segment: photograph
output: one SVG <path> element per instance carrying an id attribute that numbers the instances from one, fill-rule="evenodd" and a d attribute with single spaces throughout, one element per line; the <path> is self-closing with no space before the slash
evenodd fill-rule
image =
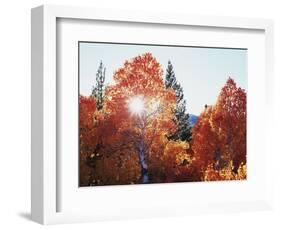
<path id="1" fill-rule="evenodd" d="M 78 55 L 78 86 L 78 131 L 79 187 L 96 186 L 191 182 L 247 180 L 247 48 L 190 46 L 158 44 L 117 43 L 89 41 L 79 41 L 77 45 Z"/>

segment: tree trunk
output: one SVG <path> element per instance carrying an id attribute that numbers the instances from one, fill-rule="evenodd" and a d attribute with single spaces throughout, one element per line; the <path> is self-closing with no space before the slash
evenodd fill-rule
<path id="1" fill-rule="evenodd" d="M 149 183 L 148 167 L 146 163 L 145 157 L 145 153 L 144 140 L 143 136 L 142 136 L 140 144 L 139 153 L 139 157 L 141 168 L 141 182 L 144 184 Z"/>

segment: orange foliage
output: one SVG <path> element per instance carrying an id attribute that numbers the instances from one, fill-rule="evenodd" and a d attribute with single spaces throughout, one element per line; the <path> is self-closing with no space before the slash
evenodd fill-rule
<path id="1" fill-rule="evenodd" d="M 160 65 L 152 55 L 148 53 L 137 57 L 129 61 L 125 62 L 124 66 L 115 72 L 114 77 L 115 84 L 109 87 L 106 91 L 106 99 L 104 107 L 109 119 L 114 121 L 113 123 L 119 128 L 114 137 L 119 137 L 117 141 L 126 144 L 133 144 L 134 148 L 131 152 L 138 154 L 141 162 L 142 153 L 145 162 L 139 164 L 143 166 L 143 170 L 147 169 L 150 177 L 150 182 L 155 182 L 162 181 L 165 177 L 165 170 L 163 160 L 165 145 L 169 142 L 167 138 L 168 134 L 175 131 L 176 127 L 173 121 L 173 114 L 176 104 L 176 99 L 175 92 L 170 89 L 166 89 L 163 80 L 163 72 Z M 137 96 L 141 98 L 145 107 L 141 114 L 133 114 L 128 105 L 130 99 Z"/>
<path id="2" fill-rule="evenodd" d="M 247 171 L 245 170 L 241 173 L 241 165 L 246 165 L 246 92 L 240 88 L 237 88 L 235 83 L 230 77 L 222 89 L 215 105 L 207 107 L 204 112 L 200 115 L 199 119 L 193 130 L 193 143 L 192 147 L 194 152 L 194 167 L 195 167 L 202 172 L 201 179 L 204 180 L 213 180 L 243 178 L 243 176 L 239 176 L 239 169 L 241 174 Z"/>
<path id="3" fill-rule="evenodd" d="M 246 164 L 246 95 L 245 91 L 237 87 L 233 79 L 229 78 L 226 84 L 222 89 L 217 101 L 212 118 L 213 127 L 215 131 L 218 135 L 223 160 L 228 161 L 232 160 L 234 169 L 236 173 L 241 163 Z"/>
<path id="4" fill-rule="evenodd" d="M 206 171 L 205 172 L 204 181 L 209 181 L 228 180 L 243 180 L 247 178 L 247 174 L 246 165 L 242 163 L 241 164 L 238 168 L 237 173 L 233 172 L 234 168 L 232 161 L 226 167 L 220 170 L 214 170 L 213 164 L 208 166 Z"/>
<path id="5" fill-rule="evenodd" d="M 215 153 L 218 147 L 218 138 L 212 127 L 212 124 L 210 123 L 211 117 L 213 110 L 211 106 L 205 109 L 205 110 L 200 116 L 197 122 L 197 123 L 193 129 L 193 135 L 192 140 L 193 138 L 192 148 L 194 152 L 194 158 L 196 162 L 197 171 L 204 172 L 209 164 L 214 161 L 215 155 Z"/>
<path id="6" fill-rule="evenodd" d="M 79 99 L 79 130 L 80 146 L 79 144 L 80 150 L 79 158 L 80 178 L 80 185 L 83 186 L 89 185 L 89 183 L 93 171 L 91 167 L 87 163 L 88 159 L 94 151 L 95 146 L 97 142 L 96 135 L 96 131 L 94 128 L 94 114 L 96 110 L 96 105 L 95 101 L 92 97 L 88 97 L 80 96 Z"/>
<path id="7" fill-rule="evenodd" d="M 163 81 L 163 72 L 160 65 L 149 52 L 125 62 L 123 67 L 117 70 L 113 75 L 114 83 L 106 88 L 104 103 L 101 110 L 96 110 L 96 103 L 93 97 L 80 96 L 79 100 L 80 110 L 79 119 L 80 135 L 80 186 L 147 183 L 223 180 L 246 179 L 246 93 L 241 88 L 237 88 L 233 80 L 229 79 L 221 91 L 215 105 L 205 107 L 192 131 L 192 139 L 191 143 L 184 141 L 175 141 L 168 138 L 177 128 L 173 120 L 176 103 L 176 96 L 174 90 L 166 88 Z M 138 106 L 134 112 L 130 104 L 133 98 L 138 98 Z"/>

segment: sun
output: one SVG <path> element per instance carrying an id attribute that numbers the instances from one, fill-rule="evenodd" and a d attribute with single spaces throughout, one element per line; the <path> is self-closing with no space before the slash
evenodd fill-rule
<path id="1" fill-rule="evenodd" d="M 144 112 L 144 108 L 145 109 L 143 96 L 137 95 L 139 96 L 134 96 L 129 99 L 128 104 L 129 109 L 131 113 L 136 115 L 140 115 Z"/>

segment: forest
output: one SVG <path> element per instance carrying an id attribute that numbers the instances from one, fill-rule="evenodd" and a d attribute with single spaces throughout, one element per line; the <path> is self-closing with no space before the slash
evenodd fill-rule
<path id="1" fill-rule="evenodd" d="M 188 97 L 185 101 L 183 88 L 177 79 L 172 63 L 169 61 L 165 70 L 151 53 L 145 53 L 124 62 L 122 66 L 114 72 L 112 83 L 105 85 L 105 65 L 101 62 L 97 71 L 91 95 L 79 95 L 79 186 L 119 185 L 183 182 L 234 180 L 243 180 L 247 178 L 246 159 L 246 124 L 247 119 L 246 106 L 246 91 L 237 86 L 233 78 L 226 76 L 226 82 L 219 92 L 215 103 L 211 105 L 202 105 L 202 110 L 194 124 L 190 124 L 190 115 L 188 111 Z"/>

